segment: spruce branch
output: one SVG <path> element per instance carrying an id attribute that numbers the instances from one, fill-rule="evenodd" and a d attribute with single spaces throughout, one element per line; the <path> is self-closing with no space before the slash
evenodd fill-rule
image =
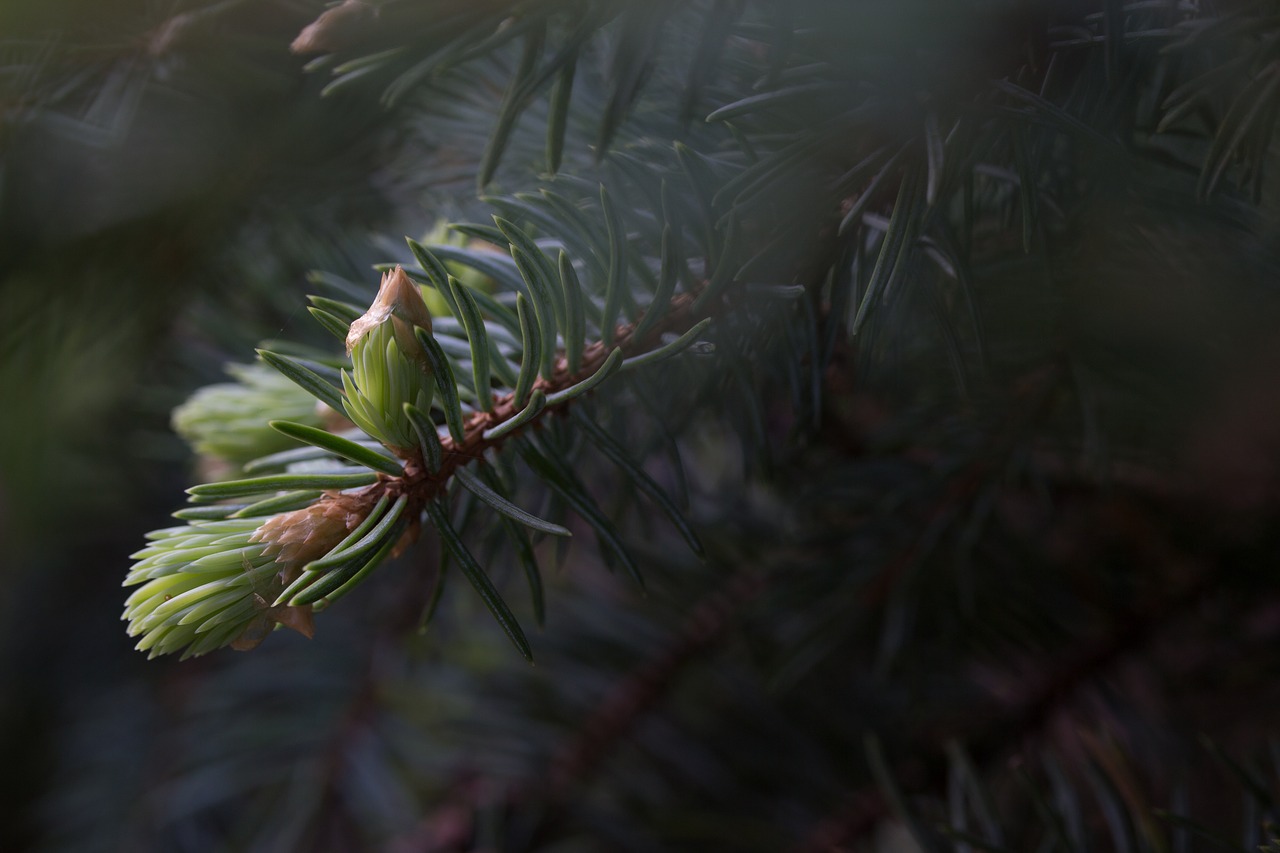
<path id="1" fill-rule="evenodd" d="M 138 648 L 200 654 L 229 643 L 250 649 L 277 625 L 288 625 L 310 635 L 312 611 L 324 608 L 358 584 L 388 556 L 402 552 L 419 535 L 424 512 L 468 570 L 467 575 L 526 658 L 532 654 L 512 614 L 449 523 L 445 489 L 455 477 L 503 515 L 549 532 L 568 532 L 522 511 L 463 470 L 530 431 L 595 389 L 617 371 L 671 355 L 690 345 L 709 320 L 696 305 L 696 291 L 676 295 L 653 316 L 615 326 L 610 346 L 599 340 L 573 351 L 550 353 L 548 370 L 495 397 L 487 368 L 476 367 L 478 409 L 461 421 L 452 371 L 432 333 L 432 319 L 418 291 L 400 266 L 384 275 L 377 299 L 367 312 L 351 321 L 345 339 L 354 370 L 341 372 L 342 395 L 310 368 L 274 353 L 268 363 L 323 402 L 339 405 L 382 449 L 305 424 L 272 420 L 270 428 L 346 463 L 329 472 L 293 471 L 192 487 L 193 501 L 249 500 L 235 505 L 220 503 L 185 510 L 188 526 L 161 532 L 152 547 L 134 555 L 139 561 L 125 582 L 143 586 L 130 597 L 125 613 L 132 634 L 144 634 Z M 454 305 L 462 307 L 472 352 L 489 354 L 483 319 L 469 290 L 449 277 Z M 438 389 L 452 434 L 442 437 L 426 414 Z M 287 453 L 272 457 L 286 464 L 295 457 Z M 675 334 L 675 341 L 662 345 L 665 334 Z"/>
<path id="2" fill-rule="evenodd" d="M 1220 567 L 1193 560 L 1166 542 L 1154 544 L 1144 556 L 1150 566 L 1167 569 L 1170 561 L 1193 561 L 1194 575 L 1176 582 L 1167 593 L 1136 612 L 1117 613 L 1112 628 L 1103 636 L 1086 643 L 1061 658 L 1016 695 L 973 707 L 930 730 L 913 733 L 912 757 L 893 767 L 890 776 L 913 797 L 945 798 L 951 759 L 936 749 L 936 744 L 965 743 L 974 765 L 989 771 L 1036 749 L 1027 745 L 1038 741 L 1051 748 L 1050 724 L 1078 701 L 1086 687 L 1099 681 L 1124 658 L 1134 654 L 1181 620 L 1211 592 Z M 792 848 L 795 853 L 817 853 L 854 844 L 874 834 L 884 820 L 900 810 L 893 794 L 880 782 L 849 793 L 839 807 L 821 820 Z M 1020 675 L 1011 674 L 1010 681 L 1021 682 Z"/>
<path id="3" fill-rule="evenodd" d="M 1042 553 L 1017 538 L 1017 512 L 1042 508 L 1006 478 L 1033 478 L 1049 497 L 1079 499 L 1088 522 L 1104 528 L 1108 506 L 1142 517 L 1150 503 L 1191 530 L 1201 519 L 1171 508 L 1175 478 L 1120 477 L 1125 463 L 1084 453 L 1106 484 L 1082 482 L 1060 403 L 1073 395 L 1071 349 L 1090 347 L 1089 329 L 1060 307 L 1079 296 L 1081 237 L 1098 209 L 1152 194 L 1173 209 L 1198 193 L 1213 216 L 1238 216 L 1236 190 L 1258 190 L 1269 157 L 1280 75 L 1247 15 L 1243 86 L 1197 81 L 1203 40 L 1222 38 L 1198 9 L 1158 3 L 1112 4 L 1064 34 L 1035 32 L 1023 50 L 995 55 L 954 79 L 944 79 L 952 46 L 931 37 L 913 45 L 909 69 L 863 22 L 874 14 L 850 11 L 839 27 L 814 26 L 832 6 L 805 4 L 756 15 L 764 3 L 692 3 L 693 55 L 664 45 L 679 39 L 679 3 L 522 3 L 516 13 L 497 4 L 449 4 L 458 15 L 405 30 L 393 24 L 412 4 L 386 4 L 387 18 L 349 0 L 311 28 L 298 49 L 335 50 L 333 90 L 363 80 L 385 82 L 384 103 L 417 89 L 483 97 L 506 91 L 496 114 L 453 97 L 472 131 L 490 129 L 477 177 L 502 184 L 520 152 L 522 115 L 551 87 L 545 151 L 559 188 L 590 183 L 574 173 L 575 134 L 597 123 L 601 168 L 623 175 L 596 206 L 522 195 L 484 202 L 536 230 L 539 242 L 505 218 L 455 232 L 512 250 L 466 270 L 504 291 L 496 296 L 454 266 L 470 249 L 450 246 L 439 258 L 411 242 L 438 300 L 452 316 L 372 323 L 368 345 L 349 365 L 265 352 L 262 358 L 359 428 L 263 420 L 280 434 L 309 446 L 248 461 L 243 479 L 197 487 L 176 529 L 143 561 L 147 594 L 131 601 L 131 625 L 153 637 L 153 648 L 197 653 L 217 643 L 203 630 L 222 599 L 181 587 L 212 566 L 218 594 L 255 620 L 254 638 L 295 612 L 310 617 L 419 535 L 424 513 L 508 635 L 526 655 L 531 651 L 519 625 L 467 543 L 490 508 L 515 542 L 542 619 L 541 581 L 528 531 L 564 536 L 560 511 L 575 508 L 639 578 L 571 453 L 593 444 L 657 504 L 696 549 L 698 541 L 654 482 L 622 452 L 627 427 L 596 431 L 555 414 L 585 415 L 574 403 L 635 369 L 691 346 L 712 319 L 741 358 L 699 389 L 705 398 L 743 390 L 743 446 L 775 450 L 782 462 L 769 485 L 781 489 L 790 439 L 815 437 L 796 424 L 812 420 L 820 448 L 841 463 L 869 462 L 893 471 L 861 482 L 865 468 L 834 466 L 824 545 L 808 550 L 812 588 L 769 578 L 792 629 L 769 637 L 782 655 L 799 658 L 833 638 L 850 615 L 920 614 L 891 644 L 894 666 L 913 667 L 909 681 L 952 690 L 969 700 L 904 736 L 913 758 L 894 762 L 902 743 L 865 742 L 875 784 L 850 783 L 847 808 L 814 823 L 809 841 L 815 850 L 863 839 L 889 818 L 933 817 L 962 751 L 934 749 L 942 741 L 968 741 L 982 776 L 1048 738 L 1048 726 L 1209 592 L 1212 562 L 1180 544 L 1127 553 L 1123 569 Z M 962 665 L 967 661 L 927 633 L 974 615 L 948 599 L 942 539 L 1036 570 L 1045 602 L 1016 602 L 1044 620 L 1063 596 L 1103 618 L 1047 656 L 1035 675 L 1002 661 L 995 672 L 1021 689 L 978 703 L 963 675 L 927 669 L 930 652 Z M 511 809 L 569 800 L 639 722 L 663 710 L 678 674 L 721 638 L 745 589 L 695 608 L 673 642 L 641 668 L 613 679 L 614 691 L 566 738 L 548 770 L 499 805 Z M 682 101 L 683 120 L 702 96 L 713 100 L 708 125 L 694 127 L 675 145 L 678 170 L 627 143 L 628 130 L 666 149 L 662 123 L 646 114 L 639 93 L 680 63 L 693 58 Z M 830 412 L 853 403 L 854 383 L 886 383 L 935 425 L 852 430 Z M 554 489 L 549 511 L 527 512 L 511 499 L 511 470 L 497 470 L 519 457 Z M 1150 578 L 1168 587 L 1125 607 L 1072 585 Z M 343 339 L 363 314 L 335 300 L 313 300 L 312 316 Z M 456 797 L 478 826 L 492 780 L 457 785 Z M 635 31 L 614 31 L 601 87 L 595 31 L 619 17 Z M 765 336 L 739 298 L 747 290 L 771 300 Z M 1022 45 L 1027 23 L 996 19 L 991 41 Z M 230 547 L 268 582 L 248 589 L 221 549 Z M 1071 846 L 1056 812 L 1032 785 L 1033 808 Z M 688 411 L 661 411 L 659 430 L 676 433 L 694 421 Z M 327 765 L 325 806 L 339 811 L 338 760 Z M 646 208 L 623 226 L 628 180 Z M 934 446 L 918 434 L 954 428 L 955 446 Z M 653 248 L 661 232 L 661 258 L 631 255 L 632 241 Z M 1003 844 L 994 834 L 958 836 L 966 845 Z M 633 274 L 652 301 L 637 317 Z M 1150 156 L 1149 146 L 1175 142 L 1177 155 Z M 939 376 L 955 373 L 959 410 Z M 1116 536 L 1144 542 L 1147 525 Z M 1011 395 L 999 378 L 1024 376 Z M 936 25 L 903 17 L 925 35 Z M 542 246 L 564 247 L 553 264 Z"/>
<path id="4" fill-rule="evenodd" d="M 528 784 L 518 798 L 535 797 L 545 802 L 556 803 L 566 797 L 571 787 L 587 781 L 608 756 L 609 752 L 634 727 L 645 712 L 661 702 L 665 693 L 673 687 L 680 673 L 700 655 L 713 648 L 734 625 L 737 614 L 766 588 L 766 577 L 760 572 L 749 568 L 728 579 L 722 587 L 695 604 L 666 648 L 618 681 L 590 716 L 582 722 L 577 734 L 560 748 L 551 760 L 546 778 Z"/>
<path id="5" fill-rule="evenodd" d="M 644 336 L 635 336 L 635 330 L 642 320 L 616 326 L 613 347 L 607 347 L 600 341 L 590 343 L 583 350 L 579 369 L 571 373 L 567 356 L 562 353 L 556 355 L 551 377 L 538 377 L 532 388 L 544 394 L 549 403 L 533 417 L 524 420 L 516 430 L 502 430 L 504 426 L 521 416 L 524 407 L 518 405 L 514 391 L 494 398 L 491 410 L 476 410 L 465 420 L 460 440 L 452 436 L 440 437 L 441 458 L 437 465 L 428 465 L 420 448 L 407 448 L 404 476 L 384 475 L 375 483 L 357 493 L 358 499 L 370 506 L 384 497 L 394 499 L 404 496 L 410 500 L 410 513 L 439 498 L 457 471 L 538 426 L 552 415 L 565 411 L 581 393 L 565 396 L 594 379 L 608 363 L 623 364 L 630 358 L 642 358 L 661 349 L 657 344 L 665 334 L 687 333 L 709 318 L 705 312 L 694 309 L 695 295 L 685 293 L 672 298 L 662 320 L 645 331 Z"/>
<path id="6" fill-rule="evenodd" d="M 662 648 L 621 675 L 593 708 L 553 750 L 546 763 L 515 784 L 506 786 L 495 804 L 495 784 L 472 771 L 462 771 L 453 787 L 454 797 L 424 820 L 422 829 L 414 832 L 415 842 L 428 834 L 436 844 L 429 849 L 467 849 L 442 840 L 459 831 L 470 831 L 483 810 L 498 807 L 511 814 L 533 809 L 539 818 L 534 837 L 553 836 L 564 819 L 575 788 L 586 783 L 609 761 L 611 753 L 641 724 L 646 714 L 657 710 L 678 685 L 683 672 L 722 643 L 726 634 L 737 626 L 742 612 L 768 587 L 765 573 L 749 568 L 727 577 L 721 585 L 690 606 Z"/>

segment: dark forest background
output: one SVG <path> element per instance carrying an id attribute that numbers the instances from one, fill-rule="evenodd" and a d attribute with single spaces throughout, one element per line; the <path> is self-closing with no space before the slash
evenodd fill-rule
<path id="1" fill-rule="evenodd" d="M 1272 131 L 1280 104 L 1280 5 L 1270 2 L 800 2 L 790 11 L 755 3 L 362 3 L 305 56 L 289 46 L 326 8 L 308 0 L 188 2 L 6 0 L 0 21 L 0 850 L 1280 850 L 1279 589 L 1275 576 L 1280 514 L 1280 225 Z M 753 193 L 742 250 L 756 264 L 714 339 L 669 372 L 597 396 L 591 411 L 680 502 L 707 549 L 700 561 L 658 511 L 596 454 L 574 463 L 646 572 L 642 597 L 577 521 L 573 547 L 542 546 L 549 608 L 528 668 L 461 583 L 449 590 L 429 631 L 417 630 L 439 554 L 429 537 L 323 618 L 314 641 L 280 631 L 256 651 L 148 661 L 123 633 L 120 582 L 146 531 L 163 526 L 202 469 L 170 427 L 170 410 L 267 339 L 331 345 L 304 307 L 328 274 L 375 293 L 374 263 L 408 259 L 403 237 L 425 238 L 442 221 L 489 221 L 489 194 L 609 184 L 629 214 L 655 205 L 644 189 L 681 174 Z M 553 38 L 588 22 L 559 176 L 544 168 L 545 94 L 532 100 L 483 195 L 476 178 L 520 55 L 520 41 L 492 39 L 395 100 L 382 94 L 411 59 L 545 15 Z M 890 296 L 867 295 L 897 218 L 913 230 Z M 502 538 L 478 529 L 473 538 L 528 619 Z M 714 110 L 772 91 L 776 100 L 708 125 Z M 478 30 L 432 28 L 456 15 Z"/>

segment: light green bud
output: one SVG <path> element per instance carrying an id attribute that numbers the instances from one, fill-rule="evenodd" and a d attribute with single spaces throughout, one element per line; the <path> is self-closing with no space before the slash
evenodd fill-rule
<path id="1" fill-rule="evenodd" d="M 313 426 L 322 426 L 315 398 L 267 365 L 249 365 L 229 365 L 226 370 L 238 381 L 211 385 L 198 390 L 172 413 L 172 426 L 201 456 L 214 457 L 238 465 L 255 458 L 295 446 L 294 442 L 269 427 L 266 422 L 276 419 L 287 420 Z"/>
<path id="2" fill-rule="evenodd" d="M 305 564 L 328 553 L 362 520 L 368 506 L 360 497 L 339 495 L 299 510 L 269 517 L 199 521 L 150 533 L 148 546 L 131 557 L 136 560 L 123 585 L 139 587 L 127 598 L 122 618 L 128 621 L 128 635 L 140 638 L 136 648 L 148 652 L 150 657 L 181 651 L 184 659 L 227 646 L 242 650 L 252 648 L 280 624 L 310 637 L 313 633 L 312 607 L 273 604 L 285 586 L 297 577 Z"/>
<path id="3" fill-rule="evenodd" d="M 377 298 L 366 313 L 351 324 L 346 343 L 353 367 L 350 374 L 342 373 L 347 414 L 357 426 L 402 456 L 409 457 L 416 453 L 417 437 L 403 410 L 404 403 L 410 403 L 423 412 L 429 411 L 434 387 L 430 361 L 414 333 L 415 326 L 431 331 L 431 315 L 418 289 L 399 266 L 383 277 Z"/>

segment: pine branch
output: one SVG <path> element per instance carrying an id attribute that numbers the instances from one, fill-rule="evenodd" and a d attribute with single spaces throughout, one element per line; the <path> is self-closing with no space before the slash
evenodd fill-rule
<path id="1" fill-rule="evenodd" d="M 1164 517 L 1155 515 L 1185 503 L 1180 493 L 1173 504 L 1152 509 L 1145 479 L 1133 494 L 1117 483 L 1087 496 L 1095 516 L 1092 528 L 1134 552 L 1127 557 L 1147 572 L 1153 596 L 1133 609 L 1114 612 L 1110 629 L 1100 637 L 1086 639 L 1038 675 L 1029 677 L 1020 671 L 1009 672 L 1003 681 L 1018 688 L 1009 694 L 954 713 L 943 722 L 910 735 L 912 757 L 897 764 L 891 774 L 906 795 L 926 801 L 945 800 L 950 760 L 936 748 L 938 744 L 965 743 L 976 765 L 993 774 L 1010 762 L 1036 754 L 1036 741 L 1051 741 L 1050 726 L 1068 714 L 1088 687 L 1098 683 L 1123 662 L 1151 647 L 1162 637 L 1187 633 L 1189 618 L 1219 591 L 1222 575 L 1242 569 L 1212 561 L 1177 543 L 1164 531 Z M 815 852 L 841 848 L 865 839 L 878 830 L 884 820 L 898 813 L 893 796 L 877 784 L 849 793 L 841 807 L 819 823 L 794 849 Z M 1200 660 L 1190 664 L 1179 656 L 1164 662 L 1173 683 L 1186 683 L 1194 670 L 1208 673 L 1224 661 Z M 1258 614 L 1273 612 L 1274 600 L 1257 605 Z M 1261 617 L 1253 624 L 1268 625 L 1270 617 Z M 1200 509 L 1190 508 L 1192 516 L 1203 519 Z"/>
<path id="2" fill-rule="evenodd" d="M 565 411 L 575 397 L 549 404 L 531 419 L 525 421 L 515 430 L 500 430 L 519 415 L 523 408 L 516 401 L 516 395 L 513 391 L 496 399 L 491 410 L 477 410 L 466 421 L 461 442 L 450 436 L 441 439 L 443 458 L 436 470 L 430 470 L 419 456 L 409 460 L 404 477 L 390 477 L 366 490 L 366 500 L 374 501 L 385 494 L 394 498 L 402 494 L 410 495 L 413 505 L 423 505 L 439 496 L 457 470 L 485 456 L 486 452 L 500 448 L 508 441 L 536 428 L 552 415 Z M 582 366 L 575 372 L 570 372 L 565 354 L 557 354 L 553 376 L 538 377 L 532 388 L 541 391 L 550 399 L 590 379 L 600 371 L 615 350 L 620 351 L 622 360 L 641 357 L 653 350 L 653 346 L 666 333 L 683 334 L 711 315 L 708 311 L 694 309 L 695 294 L 681 294 L 673 297 L 661 321 L 638 339 L 633 334 L 643 319 L 617 326 L 612 347 L 597 341 L 587 345 L 582 354 Z M 502 431 L 498 437 L 491 437 L 495 431 Z"/>
<path id="3" fill-rule="evenodd" d="M 537 812 L 538 824 L 527 844 L 532 850 L 545 840 L 553 839 L 567 817 L 565 810 L 571 803 L 574 789 L 587 782 L 609 759 L 610 753 L 623 742 L 649 711 L 661 706 L 667 694 L 675 688 L 684 670 L 715 648 L 736 625 L 736 616 L 767 587 L 764 574 L 748 568 L 727 579 L 721 588 L 708 594 L 691 607 L 665 647 L 619 678 L 593 710 L 553 752 L 547 764 L 529 775 L 523 782 L 505 786 L 499 802 L 495 802 L 495 784 L 471 771 L 461 771 L 451 787 L 455 794 L 424 821 L 411 840 L 402 838 L 402 844 L 435 851 L 465 850 L 482 813 L 495 808 L 510 814 Z"/>
<path id="4" fill-rule="evenodd" d="M 514 390 L 494 400 L 489 365 L 504 358 L 494 350 L 475 295 L 454 280 L 427 250 L 414 247 L 426 268 L 449 291 L 469 340 L 478 409 L 463 423 L 452 366 L 431 332 L 432 318 L 418 289 L 400 267 L 385 275 L 377 298 L 366 313 L 351 320 L 345 337 L 353 372 L 340 371 L 341 393 L 324 376 L 329 367 L 263 351 L 263 359 L 331 409 L 342 409 L 381 448 L 304 424 L 272 419 L 271 428 L 312 448 L 273 454 L 246 464 L 252 470 L 284 466 L 287 472 L 192 487 L 189 492 L 197 503 L 236 499 L 248 502 L 194 507 L 178 512 L 189 526 L 153 533 L 154 544 L 142 551 L 126 583 L 142 584 L 125 603 L 131 634 L 143 634 L 138 648 L 200 654 L 229 643 L 239 648 L 252 648 L 279 623 L 311 636 L 313 614 L 353 589 L 392 552 L 398 552 L 417 536 L 425 512 L 470 581 L 521 653 L 531 660 L 531 651 L 517 620 L 451 524 L 444 495 L 454 477 L 501 514 L 547 533 L 569 535 L 563 527 L 541 521 L 463 471 L 463 467 L 542 423 L 618 371 L 670 355 L 686 347 L 708 322 L 694 290 L 649 307 L 651 314 L 613 328 L 609 346 L 602 341 L 556 354 L 542 344 L 563 328 L 567 343 L 581 333 L 580 297 L 567 259 L 560 263 L 567 302 L 552 301 L 542 269 L 528 258 L 545 258 L 529 239 L 511 226 L 512 255 L 535 296 L 536 325 L 520 297 L 522 365 Z M 626 566 L 632 564 L 608 520 L 598 513 L 570 474 L 536 453 L 547 477 L 613 546 Z M 442 440 L 428 416 L 433 388 L 439 391 L 451 435 Z M 343 464 L 333 472 L 294 472 L 289 466 L 332 457 Z M 318 304 L 338 329 L 353 310 L 330 300 Z M 202 424 L 211 406 L 202 402 L 189 407 L 188 424 Z M 612 267 L 625 263 L 625 245 L 612 246 Z M 680 333 L 675 342 L 657 345 L 667 331 Z M 623 286 L 620 274 L 609 281 L 611 294 Z M 571 312 L 577 316 L 576 331 L 567 326 Z"/>
<path id="5" fill-rule="evenodd" d="M 425 463 L 420 452 L 409 460 L 403 477 L 386 477 L 364 492 L 364 500 L 371 503 L 385 495 L 393 498 L 410 495 L 412 506 L 421 506 L 439 496 L 456 471 L 528 431 L 535 429 L 547 418 L 566 409 L 577 397 L 568 397 L 548 405 L 532 418 L 524 420 L 516 430 L 502 429 L 518 417 L 523 409 L 514 391 L 496 398 L 491 408 L 474 411 L 464 425 L 461 441 L 449 435 L 441 439 L 442 459 L 434 470 Z M 568 357 L 563 353 L 556 355 L 552 377 L 541 376 L 531 386 L 553 400 L 594 377 L 617 351 L 622 365 L 628 358 L 641 358 L 654 350 L 654 345 L 667 333 L 684 334 L 711 315 L 708 311 L 694 308 L 695 292 L 674 296 L 659 322 L 653 325 L 639 338 L 634 333 L 644 319 L 616 326 L 612 347 L 597 341 L 586 346 L 581 355 L 581 365 L 577 371 L 570 371 Z"/>
<path id="6" fill-rule="evenodd" d="M 723 589 L 713 592 L 692 607 L 673 641 L 661 652 L 620 680 L 581 725 L 575 737 L 561 747 L 552 759 L 546 775 L 530 781 L 514 795 L 517 800 L 533 799 L 555 805 L 567 797 L 571 788 L 588 780 L 600 765 L 606 761 L 609 753 L 637 723 L 644 713 L 661 702 L 665 693 L 671 689 L 683 669 L 719 642 L 725 632 L 734 626 L 734 616 L 766 588 L 766 578 L 758 571 L 746 569 L 726 581 Z"/>
<path id="7" fill-rule="evenodd" d="M 840 811 L 815 821 L 799 849 L 826 849 L 866 838 L 892 817 L 930 839 L 958 763 L 942 741 L 968 741 L 982 776 L 1006 781 L 1005 758 L 1056 761 L 1049 730 L 1124 661 L 1143 656 L 1211 590 L 1234 545 L 1202 531 L 1206 521 L 1229 522 L 1191 477 L 1124 469 L 1126 452 L 1143 447 L 1160 406 L 1114 404 L 1152 389 L 1126 347 L 1143 340 L 1126 327 L 1099 346 L 1098 291 L 1112 284 L 1159 294 L 1116 326 L 1159 319 L 1175 288 L 1146 288 L 1154 271 L 1092 257 L 1088 234 L 1108 230 L 1157 254 L 1180 242 L 1142 220 L 1167 207 L 1187 232 L 1211 223 L 1271 264 L 1243 195 L 1260 193 L 1280 93 L 1269 22 L 1251 9 L 1235 20 L 1161 3 L 1109 3 L 1100 15 L 1061 9 L 1054 19 L 916 3 L 861 9 L 802 3 L 781 11 L 756 3 L 454 3 L 433 9 L 346 2 L 321 16 L 294 48 L 335 51 L 313 66 L 334 68 L 330 94 L 376 83 L 385 104 L 410 103 L 431 143 L 407 144 L 413 168 L 503 182 L 543 147 L 557 190 L 597 186 L 583 152 L 589 135 L 610 192 L 583 205 L 551 194 L 485 201 L 522 224 L 458 225 L 457 234 L 511 250 L 497 259 L 456 245 L 437 259 L 411 245 L 446 311 L 381 329 L 376 347 L 349 348 L 350 362 L 294 351 L 263 357 L 355 424 L 277 422 L 276 432 L 308 445 L 249 460 L 251 478 L 196 487 L 182 528 L 157 532 L 130 581 L 149 585 L 127 612 L 153 650 L 202 653 L 234 637 L 218 606 L 251 621 L 248 643 L 283 623 L 309 632 L 311 618 L 419 534 L 424 511 L 439 530 L 450 565 L 462 570 L 522 654 L 531 654 L 519 624 L 467 544 L 492 508 L 517 547 L 541 623 L 542 587 L 529 529 L 565 536 L 567 509 L 577 510 L 601 541 L 605 562 L 642 578 L 611 512 L 594 505 L 592 468 L 577 448 L 592 442 L 651 498 L 659 488 L 621 449 L 636 430 L 620 416 L 604 430 L 554 417 L 614 374 L 686 345 L 714 314 L 721 354 L 695 389 L 674 388 L 657 406 L 662 430 L 689 436 L 671 455 L 720 489 L 700 514 L 728 513 L 726 492 L 768 491 L 770 506 L 734 531 L 753 561 L 779 540 L 801 556 L 768 579 L 772 624 L 760 624 L 759 647 L 804 675 L 814 659 L 849 652 L 842 674 L 880 653 L 873 715 L 926 694 L 947 713 L 909 706 L 899 743 L 866 742 L 873 786 L 860 764 L 827 788 L 806 778 L 788 793 L 787 833 L 836 787 L 851 790 Z M 603 772 L 643 721 L 674 713 L 681 674 L 705 661 L 764 580 L 751 567 L 688 613 L 661 654 L 630 672 L 592 671 L 614 687 L 540 767 L 519 767 L 514 791 L 495 793 L 496 774 L 463 774 L 444 808 L 424 806 L 434 843 L 465 849 L 487 813 L 543 820 L 544 835 L 566 833 L 588 778 L 623 809 L 619 832 L 642 823 L 625 784 Z M 1060 640 L 1033 678 L 1002 660 L 994 673 L 1018 688 L 992 700 L 966 672 L 994 636 L 1002 654 Z M 1013 815 L 1044 823 L 1043 846 L 1072 847 L 1075 831 L 1042 787 L 1070 785 L 1055 776 L 1009 794 Z M 487 737 L 523 737 L 529 694 L 489 709 L 487 671 L 461 673 L 453 695 L 493 716 Z M 513 448 L 555 491 L 539 518 L 511 502 Z M 326 812 L 357 829 L 358 815 L 339 806 L 346 722 L 322 754 Z M 181 555 L 224 585 L 209 602 L 165 572 Z M 316 301 L 312 315 L 340 339 L 363 314 L 337 300 Z M 718 406 L 742 435 L 705 448 L 698 415 Z M 357 729 L 376 708 L 371 691 L 393 677 L 371 666 L 352 711 Z M 725 770 L 725 802 L 747 793 L 739 757 L 704 748 Z M 866 398 L 892 413 L 876 422 L 831 411 Z M 805 734 L 823 752 L 847 748 L 845 730 Z M 1089 403 L 1076 375 L 1092 370 L 1111 398 Z M 1066 501 L 1084 517 L 1027 530 Z M 421 572 L 394 610 L 401 618 L 424 597 Z M 958 827 L 957 849 L 1005 843 Z M 450 158 L 419 156 L 461 128 Z M 538 717 L 525 756 L 555 737 Z M 420 788 L 442 783 L 432 767 L 406 770 Z M 836 701 L 810 688 L 794 715 Z M 1115 606 L 1110 587 L 1137 588 L 1138 604 Z M 956 603 L 973 575 L 989 600 Z M 561 700 L 580 686 L 573 675 L 546 690 Z M 672 130 L 675 119 L 696 118 L 705 96 L 708 122 Z M 1157 520 L 1198 532 L 1154 537 Z M 404 664 L 413 654 L 389 640 L 382 652 Z M 424 714 L 415 733 L 428 743 L 435 720 Z M 542 253 L 549 242 L 565 246 L 558 266 Z M 772 466 L 753 469 L 752 452 L 768 451 Z M 657 505 L 687 534 L 671 500 Z M 527 132 L 546 109 L 546 138 Z M 945 560 L 945 538 L 955 538 L 957 561 Z M 1249 507 L 1269 519 L 1270 497 Z M 661 310 L 636 316 L 645 298 Z"/>

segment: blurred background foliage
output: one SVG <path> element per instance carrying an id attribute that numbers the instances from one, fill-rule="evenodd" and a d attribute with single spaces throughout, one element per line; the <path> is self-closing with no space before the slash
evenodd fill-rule
<path id="1" fill-rule="evenodd" d="M 169 411 L 198 385 L 223 379 L 223 363 L 246 360 L 256 342 L 283 332 L 303 339 L 314 333 L 299 305 L 308 269 L 364 270 L 372 259 L 368 233 L 395 218 L 393 207 L 367 179 L 388 136 L 383 113 L 374 104 L 318 98 L 319 83 L 301 71 L 287 44 L 317 10 L 299 3 L 154 3 L 14 2 L 0 7 L 0 315 L 6 328 L 0 338 L 0 538 L 4 543 L 0 605 L 0 706 L 5 764 L 0 847 L 18 850 L 36 839 L 35 805 L 54 780 L 53 755 L 64 729 L 124 684 L 144 691 L 166 677 L 143 671 L 117 640 L 118 572 L 136 546 L 138 531 L 159 524 L 192 471 L 187 451 L 169 429 Z"/>
<path id="2" fill-rule="evenodd" d="M 817 322 L 762 288 L 717 325 L 714 358 L 693 356 L 600 396 L 591 410 L 690 511 L 709 550 L 703 563 L 590 453 L 578 472 L 625 531 L 651 591 L 643 598 L 587 546 L 550 550 L 548 618 L 527 668 L 466 591 L 455 587 L 428 633 L 418 632 L 439 556 L 427 541 L 325 617 L 316 640 L 277 635 L 252 654 L 145 662 L 117 622 L 122 574 L 144 531 L 164 525 L 196 465 L 168 426 L 171 409 L 266 338 L 329 344 L 303 309 L 311 269 L 374 289 L 372 268 L 445 219 L 483 218 L 475 187 L 519 44 L 503 44 L 392 99 L 379 88 L 462 30 L 420 39 L 424 16 L 503 18 L 505 3 L 385 3 L 381 29 L 357 18 L 324 47 L 343 61 L 401 47 L 349 86 L 288 48 L 325 7 L 309 0 L 103 3 L 15 0 L 0 4 L 0 767 L 0 849 L 77 850 L 1256 850 L 1273 839 L 1280 773 L 1274 717 L 1280 608 L 1274 575 L 1280 472 L 1280 406 L 1274 165 L 1276 3 L 1163 2 L 798 3 L 793 14 L 765 3 L 637 3 L 584 54 L 561 167 L 564 182 L 623 184 L 629 160 L 596 156 L 602 118 L 636 162 L 682 139 L 718 182 L 777 155 L 778 173 L 751 210 L 770 212 L 748 237 L 773 249 L 756 276 L 768 286 L 800 284 L 840 331 L 857 321 L 858 282 L 813 282 L 880 238 L 835 243 L 834 230 L 883 234 L 905 175 L 881 164 L 833 182 L 867 153 L 930 163 L 941 123 L 975 114 L 987 122 L 946 150 L 949 168 L 976 174 L 970 199 L 984 213 L 928 218 L 975 224 L 961 259 L 937 241 L 903 280 L 967 279 L 968 288 L 899 287 L 856 337 L 830 335 L 820 376 L 805 344 Z M 532 100 L 488 188 L 511 193 L 541 186 L 546 99 Z M 722 130 L 700 121 L 713 108 L 818 74 L 809 92 Z M 688 71 L 720 20 L 732 36 L 691 91 Z M 851 118 L 822 100 L 873 89 L 878 100 Z M 614 106 L 629 49 L 636 56 L 635 103 Z M 523 581 L 498 541 L 485 542 L 501 583 Z M 655 188 L 633 180 L 620 205 L 650 210 Z M 571 424 L 547 429 L 547 447 L 582 444 Z M 785 65 L 789 38 L 819 60 Z M 565 17 L 579 6 L 532 2 Z M 529 505 L 556 502 L 526 486 Z"/>

